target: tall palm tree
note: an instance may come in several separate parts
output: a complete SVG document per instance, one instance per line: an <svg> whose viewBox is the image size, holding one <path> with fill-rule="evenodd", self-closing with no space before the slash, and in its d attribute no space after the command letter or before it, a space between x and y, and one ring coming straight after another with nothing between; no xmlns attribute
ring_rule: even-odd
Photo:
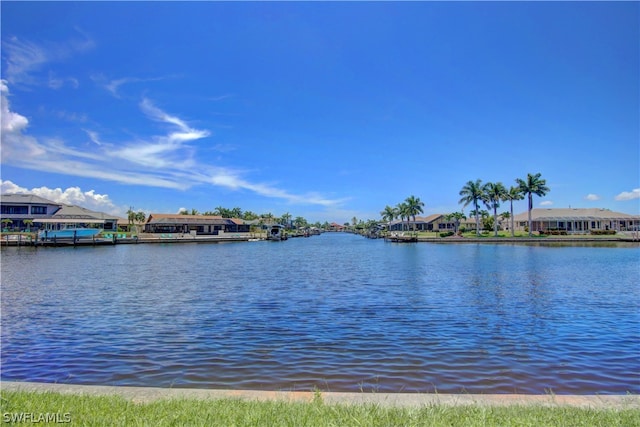
<svg viewBox="0 0 640 427"><path fill-rule="evenodd" d="M288 212L287 212L281 216L281 220L283 224L284 224L286 228L290 228L290 221L292 217L290 213Z"/></svg>
<svg viewBox="0 0 640 427"><path fill-rule="evenodd" d="M506 200L510 200L510 209L511 229L511 234L513 238L515 235L514 222L513 207L513 201L518 200L523 200L524 196L521 191L519 186L515 187L511 186L506 194Z"/></svg>
<svg viewBox="0 0 640 427"><path fill-rule="evenodd" d="M494 215L494 225L493 223L494 231L494 236L498 238L498 230L497 209L502 201L506 199L507 190L501 182L493 183L488 181L483 187L484 196L484 200L488 207L493 209Z"/></svg>
<svg viewBox="0 0 640 427"><path fill-rule="evenodd" d="M412 195L405 199L405 202L407 211L407 215L413 218L413 227L415 233L416 226L415 221L416 215L423 212L423 207L426 205L421 201L419 197L416 197Z"/></svg>
<svg viewBox="0 0 640 427"><path fill-rule="evenodd" d="M522 193L528 196L528 222L529 236L532 237L532 223L531 212L533 208L533 196L534 194L541 197L547 194L550 190L546 185L546 180L541 178L541 172L534 175L528 173L526 180L518 178L516 180Z"/></svg>
<svg viewBox="0 0 640 427"><path fill-rule="evenodd" d="M479 178L475 181L468 181L463 187L459 193L460 196L462 196L459 203L463 203L463 208L472 203L474 208L475 213L476 223L476 230L477 236L480 236L479 220L478 213L479 212L478 201L482 200L483 191L482 188L482 182Z"/></svg>
<svg viewBox="0 0 640 427"><path fill-rule="evenodd" d="M242 219L249 221L256 219L260 218L259 217L257 214L251 211L244 211L242 215Z"/></svg>
<svg viewBox="0 0 640 427"><path fill-rule="evenodd" d="M390 222L392 222L398 215L398 213L396 209L388 205L386 205L383 211L380 212L383 221L386 221L388 224L388 230L390 227Z"/></svg>
<svg viewBox="0 0 640 427"><path fill-rule="evenodd" d="M299 216L294 219L294 224L295 224L297 228L301 228L307 225L307 220L304 218L300 216Z"/></svg>
<svg viewBox="0 0 640 427"><path fill-rule="evenodd" d="M133 207L130 206L129 210L127 212L128 221L129 229L130 231L132 228L132 226L135 220L136 213L134 212Z"/></svg>
<svg viewBox="0 0 640 427"><path fill-rule="evenodd" d="M139 224L142 223L144 223L146 219L146 214L142 211L138 211L134 216L134 221ZM137 232L139 232L138 225L135 225Z"/></svg>
<svg viewBox="0 0 640 427"><path fill-rule="evenodd" d="M230 209L222 207L223 206L219 206L214 209L214 215L216 215L220 216L224 218L230 218L232 217Z"/></svg>
<svg viewBox="0 0 640 427"><path fill-rule="evenodd" d="M407 218L407 222L409 222L410 215L409 213L407 204L403 202L404 203L400 203L396 206L397 214L401 221L401 228L404 232L404 219ZM407 226L408 228L408 223Z"/></svg>

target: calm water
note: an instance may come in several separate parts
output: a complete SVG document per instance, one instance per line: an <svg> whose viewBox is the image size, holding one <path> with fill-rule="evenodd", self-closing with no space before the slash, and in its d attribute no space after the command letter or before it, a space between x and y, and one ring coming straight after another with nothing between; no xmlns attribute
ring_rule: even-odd
<svg viewBox="0 0 640 427"><path fill-rule="evenodd" d="M636 247L560 247L477 244L393 244L346 234L330 233L281 242L163 245L120 245L113 247L59 248L2 248L1 379L86 384L255 389L408 392L531 393L640 393L640 249Z"/></svg>

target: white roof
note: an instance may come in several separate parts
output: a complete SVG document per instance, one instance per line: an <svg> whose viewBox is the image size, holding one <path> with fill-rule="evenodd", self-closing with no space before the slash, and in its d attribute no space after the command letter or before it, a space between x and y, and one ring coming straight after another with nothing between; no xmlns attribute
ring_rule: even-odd
<svg viewBox="0 0 640 427"><path fill-rule="evenodd" d="M570 221L601 220L640 220L640 216L617 212L606 209L594 208L534 208L531 212L532 221ZM526 211L514 216L514 221L528 221L528 214Z"/></svg>
<svg viewBox="0 0 640 427"><path fill-rule="evenodd" d="M96 224L104 224L106 220L102 219L84 218L85 219L69 218L49 218L45 219L33 219L33 223L69 224L87 223Z"/></svg>

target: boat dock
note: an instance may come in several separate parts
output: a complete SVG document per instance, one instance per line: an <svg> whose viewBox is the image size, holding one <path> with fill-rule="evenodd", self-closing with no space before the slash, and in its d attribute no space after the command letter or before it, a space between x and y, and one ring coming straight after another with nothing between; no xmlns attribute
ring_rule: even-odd
<svg viewBox="0 0 640 427"><path fill-rule="evenodd" d="M385 241L387 241L399 243L405 243L418 242L418 238L417 235L405 235L404 233L400 234L397 234L393 233L385 237Z"/></svg>
<svg viewBox="0 0 640 427"><path fill-rule="evenodd" d="M43 239L38 237L37 234L19 233L5 233L0 240L0 246L29 246L44 247L79 246L105 246L120 244L157 243L213 243L230 242L253 241L264 240L264 238L251 234L207 236L195 236L188 234L151 234L143 236L131 236L124 233L109 233L98 236L75 238L56 238L58 237Z"/></svg>

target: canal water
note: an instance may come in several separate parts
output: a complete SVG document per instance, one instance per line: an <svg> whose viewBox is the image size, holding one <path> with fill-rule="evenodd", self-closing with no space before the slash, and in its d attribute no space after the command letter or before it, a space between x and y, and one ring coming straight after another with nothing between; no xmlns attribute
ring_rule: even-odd
<svg viewBox="0 0 640 427"><path fill-rule="evenodd" d="M640 393L640 248L636 246L550 246L515 244L397 244L340 233L280 241L207 244L149 244L67 248L4 247L1 252L1 377L5 380L84 384L241 389L389 392L611 394Z"/></svg>

